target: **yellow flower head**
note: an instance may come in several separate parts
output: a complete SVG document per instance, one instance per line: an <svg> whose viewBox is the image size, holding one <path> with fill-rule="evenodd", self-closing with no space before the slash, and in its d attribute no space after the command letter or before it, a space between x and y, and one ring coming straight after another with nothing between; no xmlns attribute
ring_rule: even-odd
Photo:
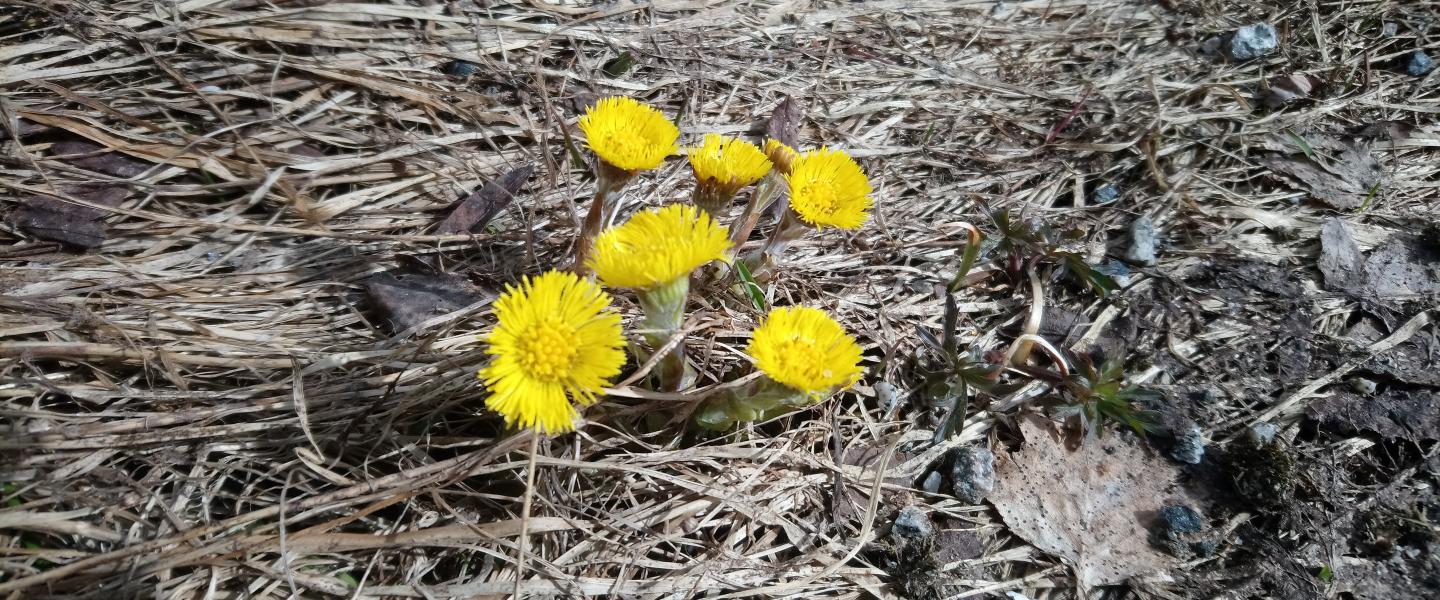
<svg viewBox="0 0 1440 600"><path fill-rule="evenodd" d="M771 162L780 173L787 174L791 171L793 163L799 156L797 152L791 147L781 142L774 139L767 139L764 150Z"/></svg>
<svg viewBox="0 0 1440 600"><path fill-rule="evenodd" d="M717 134L706 134L701 146L690 150L688 157L696 178L702 184L716 185L732 190L752 184L767 174L771 169L771 163L766 154L753 144L736 138L725 137Z"/></svg>
<svg viewBox="0 0 1440 600"><path fill-rule="evenodd" d="M608 97L600 100L579 120L579 127L585 132L588 147L605 162L615 167L628 171L647 170L659 167L667 157L677 152L679 131L659 110L626 97Z"/></svg>
<svg viewBox="0 0 1440 600"><path fill-rule="evenodd" d="M802 220L817 227L834 227L844 229L856 229L866 221L872 201L869 197L872 187L858 164L844 152L823 148L803 154L793 162L792 170L784 176L790 188L790 205Z"/></svg>
<svg viewBox="0 0 1440 600"><path fill-rule="evenodd" d="M772 310L761 325L755 330L747 351L761 371L771 379L793 389L815 396L826 394L839 387L848 386L858 381L861 375L861 349L853 337L824 311L807 307L787 307Z"/></svg>
<svg viewBox="0 0 1440 600"><path fill-rule="evenodd" d="M727 229L693 205L673 204L660 208L637 213L625 224L608 229L598 236L587 264L605 285L615 288L650 289L673 282L708 262L723 258L730 245Z"/></svg>
<svg viewBox="0 0 1440 600"><path fill-rule="evenodd" d="M596 401L596 395L619 372L625 360L619 314L607 309L611 299L598 286L571 273L551 271L532 279L527 277L519 287L509 286L495 303L496 327L484 337L493 360L478 373L490 392L485 405L504 416L507 425L532 426L545 433L561 433L573 430L577 412L570 399L586 407Z"/></svg>

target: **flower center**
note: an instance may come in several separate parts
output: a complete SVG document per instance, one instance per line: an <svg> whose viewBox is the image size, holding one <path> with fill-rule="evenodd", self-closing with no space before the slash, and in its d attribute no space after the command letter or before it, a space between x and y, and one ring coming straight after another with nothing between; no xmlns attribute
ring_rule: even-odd
<svg viewBox="0 0 1440 600"><path fill-rule="evenodd" d="M644 156L650 144L645 138L633 131L610 131L604 138L604 146L611 152L617 155L631 158Z"/></svg>
<svg viewBox="0 0 1440 600"><path fill-rule="evenodd" d="M815 212L828 216L834 215L839 209L838 195L834 186L826 182L818 181L812 181L805 188L805 194L810 200L811 209Z"/></svg>
<svg viewBox="0 0 1440 600"><path fill-rule="evenodd" d="M803 339L792 339L783 341L778 345L779 355L785 357L788 368L791 372L812 385L829 378L833 372L825 366L824 357L812 341Z"/></svg>
<svg viewBox="0 0 1440 600"><path fill-rule="evenodd" d="M579 353L575 342L576 330L556 319L547 319L534 325L519 341L519 363L531 377L544 381L554 381L561 380L570 373Z"/></svg>

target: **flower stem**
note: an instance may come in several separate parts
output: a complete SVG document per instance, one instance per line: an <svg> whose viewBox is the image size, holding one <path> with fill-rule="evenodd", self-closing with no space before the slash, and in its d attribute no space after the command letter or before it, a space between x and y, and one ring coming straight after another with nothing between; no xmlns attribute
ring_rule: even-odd
<svg viewBox="0 0 1440 600"><path fill-rule="evenodd" d="M762 248L746 257L745 260L756 280L768 280L774 275L773 268L779 257L790 244L804 235L809 228L794 212L787 207L781 220L777 225Z"/></svg>
<svg viewBox="0 0 1440 600"><path fill-rule="evenodd" d="M779 196L782 189L780 183L782 179L777 173L773 172L764 177L751 193L749 199L740 216L735 222L732 231L732 248L730 256L732 258L738 253L740 248L749 238L764 212Z"/></svg>
<svg viewBox="0 0 1440 600"><path fill-rule="evenodd" d="M659 351L667 345L673 337L683 329L684 311L689 289L689 277L685 276L653 289L640 292L639 299L645 314L644 327L647 331L644 335L652 350ZM681 391L690 384L693 374L686 360L684 339L681 339L661 357L655 368L655 373L660 391Z"/></svg>
<svg viewBox="0 0 1440 600"><path fill-rule="evenodd" d="M608 215L612 220L622 190L634 176L636 172L623 170L608 164L600 160L596 170L597 180L597 189L577 237L574 250L574 260L570 269L580 276L589 275L589 269L586 263L595 238L605 227Z"/></svg>

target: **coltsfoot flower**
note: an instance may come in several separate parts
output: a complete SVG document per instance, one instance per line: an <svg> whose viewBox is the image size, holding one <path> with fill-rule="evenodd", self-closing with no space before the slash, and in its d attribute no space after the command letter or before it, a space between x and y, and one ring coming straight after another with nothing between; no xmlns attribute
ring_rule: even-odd
<svg viewBox="0 0 1440 600"><path fill-rule="evenodd" d="M495 303L496 327L484 337L493 360L477 374L489 390L486 406L503 415L508 426L531 427L548 434L572 431L578 413L571 401L585 407L595 402L599 393L620 370L625 360L620 315L609 309L610 297L595 284L570 273L550 271L532 279L527 277L519 286L509 286Z"/></svg>
<svg viewBox="0 0 1440 600"><path fill-rule="evenodd" d="M870 183L858 164L843 151L822 148L802 155L794 160L790 172L784 176L790 188L790 206L801 220L815 227L833 227L843 229L855 229L864 224L873 203L869 195L872 191Z"/></svg>
<svg viewBox="0 0 1440 600"><path fill-rule="evenodd" d="M704 212L691 205L673 204L661 208L638 212L625 224L605 230L597 238L588 265L605 285L615 288L650 290L686 277L695 269L714 260L723 259L730 244L727 230Z"/></svg>
<svg viewBox="0 0 1440 600"><path fill-rule="evenodd" d="M703 187L711 187L721 192L727 199L742 187L753 184L769 173L772 167L770 159L755 145L737 138L727 137L712 133L705 136L700 147L689 150L688 157L698 184Z"/></svg>
<svg viewBox="0 0 1440 600"><path fill-rule="evenodd" d="M787 174L792 170L793 162L799 158L799 154L791 147L781 142L774 139L767 139L765 144L764 151L776 170L783 174Z"/></svg>
<svg viewBox="0 0 1440 600"><path fill-rule="evenodd" d="M771 311L763 323L755 330L747 351L765 376L790 388L814 397L854 384L861 376L861 348L843 327L822 310L803 306L778 308Z"/></svg>
<svg viewBox="0 0 1440 600"><path fill-rule="evenodd" d="M585 134L588 147L605 163L625 171L649 170L659 167L667 157L678 153L679 129L658 110L627 97L608 97L600 100L579 120L579 126Z"/></svg>

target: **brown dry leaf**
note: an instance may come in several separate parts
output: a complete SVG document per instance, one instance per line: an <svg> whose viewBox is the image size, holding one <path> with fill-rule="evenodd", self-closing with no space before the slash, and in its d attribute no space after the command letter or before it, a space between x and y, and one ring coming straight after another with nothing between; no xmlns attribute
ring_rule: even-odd
<svg viewBox="0 0 1440 600"><path fill-rule="evenodd" d="M1391 389L1373 397L1365 397L1351 393L1340 393L1311 402L1307 408L1307 417L1325 427L1347 435L1365 432L1374 432L1387 439L1406 439L1419 443L1423 441L1440 439L1440 394L1426 391L1407 391Z"/></svg>
<svg viewBox="0 0 1440 600"><path fill-rule="evenodd" d="M1327 288L1364 296L1376 302L1406 301L1433 297L1440 294L1440 248L1424 236L1394 235L1379 246L1367 256L1362 253L1348 224L1337 218L1332 218L1322 227L1319 266L1324 275Z"/></svg>
<svg viewBox="0 0 1440 600"><path fill-rule="evenodd" d="M53 197L33 195L21 198L19 207L10 216L9 221L36 237L61 242L75 247L88 249L100 246L106 240L106 228L103 220L110 213ZM119 206L129 194L125 185L89 184L64 186L61 191L67 195L105 206Z"/></svg>
<svg viewBox="0 0 1440 600"><path fill-rule="evenodd" d="M431 318L463 308L479 300L481 295L464 276L450 273L422 273L408 268L376 274L365 282L365 289L374 303L388 318L388 323L394 332L399 333L419 326Z"/></svg>
<svg viewBox="0 0 1440 600"><path fill-rule="evenodd" d="M1275 108L1300 100L1310 99L1321 91L1324 85L1324 81L1315 76L1301 73L1275 77L1268 81L1268 86L1263 96L1263 101L1268 107Z"/></svg>
<svg viewBox="0 0 1440 600"><path fill-rule="evenodd" d="M1313 156L1306 156L1295 143L1288 146L1289 155L1260 157L1259 162L1279 174L1294 180L1315 199L1337 210L1351 210L1362 206L1373 191L1377 191L1382 179L1383 172L1378 162L1372 155L1368 142L1307 134L1304 138L1311 149Z"/></svg>
<svg viewBox="0 0 1440 600"><path fill-rule="evenodd" d="M796 148L798 144L798 131L800 122L803 117L803 111L793 97L787 96L774 108L767 126L767 137L783 143L792 148Z"/></svg>
<svg viewBox="0 0 1440 600"><path fill-rule="evenodd" d="M523 166L506 173L482 186L460 202L439 226L436 233L443 235L457 233L466 233L482 229L510 203L516 193L533 172L533 166Z"/></svg>
<svg viewBox="0 0 1440 600"><path fill-rule="evenodd" d="M1026 444L1016 453L997 452L997 486L990 498L1011 530L1032 545L1067 562L1074 570L1081 589L1118 584L1134 576L1157 572L1178 565L1178 561L1150 545L1147 526L1156 520L1161 506L1186 501L1176 481L1177 470L1162 458L1150 455L1118 434L1088 440L1072 452L1050 422L1031 415L1019 421Z"/></svg>

